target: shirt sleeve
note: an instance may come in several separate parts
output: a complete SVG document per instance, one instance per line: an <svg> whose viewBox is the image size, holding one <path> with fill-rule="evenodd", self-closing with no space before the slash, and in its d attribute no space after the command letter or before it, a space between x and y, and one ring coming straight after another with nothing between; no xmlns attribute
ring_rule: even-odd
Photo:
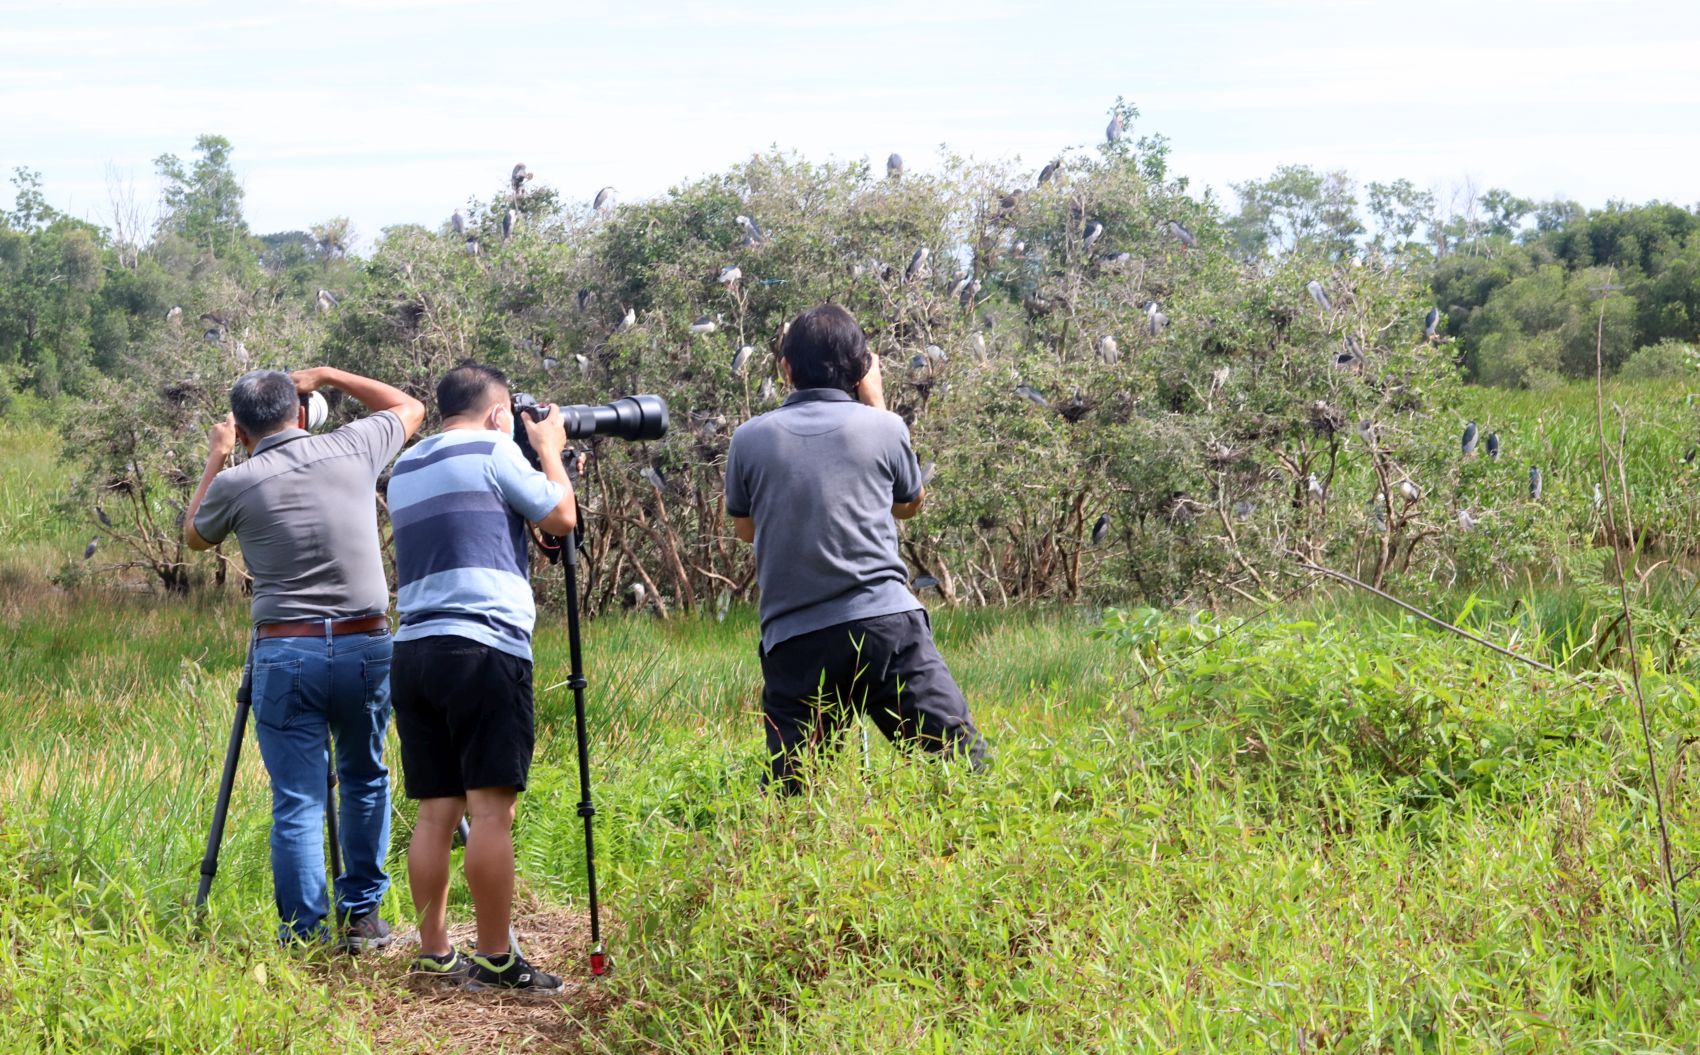
<svg viewBox="0 0 1700 1055"><path fill-rule="evenodd" d="M221 544L234 528L233 515L232 488L221 485L227 482L220 476L213 479L195 516L193 526L200 538L212 545Z"/></svg>
<svg viewBox="0 0 1700 1055"><path fill-rule="evenodd" d="M352 442L365 456L374 479L378 477L401 450L406 440L406 433L398 415L385 409L343 426L336 431Z"/></svg>
<svg viewBox="0 0 1700 1055"><path fill-rule="evenodd" d="M726 465L724 491L726 512L731 517L746 518L751 515L751 503L748 485L741 471L741 460L738 456L739 442L740 436L735 432L729 445Z"/></svg>
<svg viewBox="0 0 1700 1055"><path fill-rule="evenodd" d="M491 462L495 485L507 505L528 521L536 523L553 511L565 495L565 486L548 479L543 473L531 467L515 443L504 436L496 442L492 455Z"/></svg>
<svg viewBox="0 0 1700 1055"><path fill-rule="evenodd" d="M913 502L919 497L922 490L921 472L917 457L912 449L909 430L902 420L893 415L896 425L894 441L890 459L893 482L893 504Z"/></svg>

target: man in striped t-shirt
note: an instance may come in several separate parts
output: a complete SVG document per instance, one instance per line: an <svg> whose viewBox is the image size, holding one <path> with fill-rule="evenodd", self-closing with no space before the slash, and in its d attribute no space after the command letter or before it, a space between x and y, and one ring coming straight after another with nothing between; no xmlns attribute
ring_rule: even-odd
<svg viewBox="0 0 1700 1055"><path fill-rule="evenodd" d="M419 443L394 464L387 494L395 541L400 622L392 668L392 690L407 796L421 802L408 856L409 883L419 918L421 949L414 970L489 986L549 991L561 988L561 979L532 968L508 945L514 872L512 829L518 792L525 788L534 745L531 647L535 608L528 576L528 521L555 535L570 535L576 524L575 498L562 458L567 439L559 412L524 424L543 471L532 469L511 437L514 419L506 378L495 369L468 363L449 371L436 386L442 432ZM471 817L464 869L476 912L477 947L468 959L448 943L446 913L452 836L463 814Z"/></svg>

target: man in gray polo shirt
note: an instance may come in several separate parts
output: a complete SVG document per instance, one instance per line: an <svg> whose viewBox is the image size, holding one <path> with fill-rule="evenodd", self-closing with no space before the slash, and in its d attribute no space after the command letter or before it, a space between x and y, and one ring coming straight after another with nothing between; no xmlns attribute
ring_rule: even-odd
<svg viewBox="0 0 1700 1055"><path fill-rule="evenodd" d="M423 404L389 385L332 368L294 372L254 371L237 380L229 395L232 414L210 431L207 468L185 515L184 536L191 550L212 548L234 532L253 582L252 701L256 738L273 787L273 824L270 845L281 940L318 942L331 938L323 847L330 737L334 735L341 800L338 815L344 873L335 877L338 918L346 947L356 950L387 944L390 931L376 911L389 884L384 868L389 832L388 772L381 759L389 713L389 603L376 518L376 480L423 421ZM309 435L301 397L325 386L338 388L375 413L329 433ZM224 468L238 442L250 453L242 463Z"/></svg>
<svg viewBox="0 0 1700 1055"><path fill-rule="evenodd" d="M896 520L915 516L924 500L921 473L903 420L885 410L878 362L853 317L838 305L825 304L800 314L790 325L781 350L780 371L795 390L780 408L746 422L735 431L727 459L725 499L738 538L754 544L760 600L764 719L772 779L787 793L797 790L797 765L805 751L834 741L853 713L866 711L889 739L939 753L963 754L977 767L986 750L959 688L936 650L924 608L907 586L908 572L899 554Z"/></svg>

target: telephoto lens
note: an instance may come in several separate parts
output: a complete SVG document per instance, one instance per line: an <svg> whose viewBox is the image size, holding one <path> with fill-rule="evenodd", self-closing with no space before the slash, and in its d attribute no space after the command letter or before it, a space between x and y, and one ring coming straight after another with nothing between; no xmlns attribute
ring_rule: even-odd
<svg viewBox="0 0 1700 1055"><path fill-rule="evenodd" d="M622 397L606 405L574 405L558 407L568 439L581 439L599 435L608 436L631 442L656 440L665 436L669 427L669 413L665 401L655 394ZM540 422L551 412L528 393L515 393L512 397L514 420L514 440L531 464L535 467L539 462L523 425L522 416Z"/></svg>

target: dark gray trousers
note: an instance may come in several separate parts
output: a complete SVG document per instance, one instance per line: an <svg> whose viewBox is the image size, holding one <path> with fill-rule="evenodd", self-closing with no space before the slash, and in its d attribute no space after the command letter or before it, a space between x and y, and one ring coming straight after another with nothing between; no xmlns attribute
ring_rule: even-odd
<svg viewBox="0 0 1700 1055"><path fill-rule="evenodd" d="M822 747L834 747L854 715L867 713L886 737L900 746L916 745L931 753L965 755L976 769L982 764L986 744L971 720L965 698L935 646L925 610L912 611L840 624L783 641L761 655L764 686L762 705L770 769L763 783L777 782L786 794L798 790L798 765L806 755Z"/></svg>

